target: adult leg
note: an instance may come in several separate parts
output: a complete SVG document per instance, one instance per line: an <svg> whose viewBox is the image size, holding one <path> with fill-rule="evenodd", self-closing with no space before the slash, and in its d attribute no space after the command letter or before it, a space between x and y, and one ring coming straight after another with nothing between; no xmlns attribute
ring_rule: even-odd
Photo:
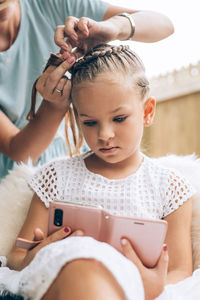
<svg viewBox="0 0 200 300"><path fill-rule="evenodd" d="M113 276L107 268L103 264L98 261L91 259L78 259L69 263L64 266L55 280L52 284L47 292L41 300L56 300L54 299L63 300L67 299L74 300L102 300L106 299L113 300L125 300L125 297L123 291Z"/></svg>

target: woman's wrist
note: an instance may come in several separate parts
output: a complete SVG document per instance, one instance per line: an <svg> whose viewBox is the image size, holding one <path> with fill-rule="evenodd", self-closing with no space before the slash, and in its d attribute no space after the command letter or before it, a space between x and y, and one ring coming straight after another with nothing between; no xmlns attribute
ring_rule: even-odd
<svg viewBox="0 0 200 300"><path fill-rule="evenodd" d="M113 40L128 40L134 35L135 27L133 30L133 26L130 21L129 18L121 15L117 15L108 20L108 22L112 22L112 26L113 24L115 29L114 33ZM134 23L134 21L131 15L130 15L133 21L133 25Z"/></svg>

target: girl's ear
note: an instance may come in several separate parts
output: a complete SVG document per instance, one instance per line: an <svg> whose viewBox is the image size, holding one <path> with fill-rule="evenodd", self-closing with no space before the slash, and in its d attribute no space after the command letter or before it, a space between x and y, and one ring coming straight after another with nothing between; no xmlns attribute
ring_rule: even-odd
<svg viewBox="0 0 200 300"><path fill-rule="evenodd" d="M149 126L151 125L154 117L156 104L156 101L154 97L149 97L144 103L144 125L148 127Z"/></svg>

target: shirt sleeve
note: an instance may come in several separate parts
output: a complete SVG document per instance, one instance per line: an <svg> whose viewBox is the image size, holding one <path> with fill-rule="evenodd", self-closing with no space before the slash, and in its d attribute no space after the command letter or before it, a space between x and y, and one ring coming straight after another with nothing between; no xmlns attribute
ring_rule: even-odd
<svg viewBox="0 0 200 300"><path fill-rule="evenodd" d="M175 170L171 170L163 187L162 188L162 195L164 204L163 207L163 217L165 217L177 209L185 202L193 196L196 192L195 188L191 185L187 179L183 177L180 173Z"/></svg>
<svg viewBox="0 0 200 300"><path fill-rule="evenodd" d="M31 188L38 196L48 209L50 202L57 201L55 200L59 201L60 197L61 190L59 185L60 169L62 169L62 161L54 161L52 162L47 164L43 166L35 173L33 177L28 180L28 183Z"/></svg>
<svg viewBox="0 0 200 300"><path fill-rule="evenodd" d="M67 11L69 15L75 16L79 18L85 16L83 17L88 17L93 19L97 21L101 21L102 20L106 10L108 8L109 4L103 1L99 0L75 0L77 1L72 0L68 0L67 2L66 0L67 7Z"/></svg>
<svg viewBox="0 0 200 300"><path fill-rule="evenodd" d="M44 1L38 0L34 0L38 2L38 5L40 12L50 23L54 28L59 25L64 25L65 21L68 16L73 16L78 18L83 17L87 17L93 19L97 21L101 21L103 18L107 8L108 8L109 4L103 1L99 0L42 0Z"/></svg>

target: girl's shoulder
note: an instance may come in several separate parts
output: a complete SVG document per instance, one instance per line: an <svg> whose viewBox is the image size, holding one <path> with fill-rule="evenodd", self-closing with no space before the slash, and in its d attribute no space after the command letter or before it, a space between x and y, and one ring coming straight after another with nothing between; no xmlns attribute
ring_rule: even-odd
<svg viewBox="0 0 200 300"><path fill-rule="evenodd" d="M60 170L66 169L66 167L68 171L69 169L74 167L75 166L81 166L82 162L87 154L88 153L84 153L82 154L76 155L72 157L66 156L56 158L51 161L46 163L39 167L38 168L35 174L50 174L46 172L52 172L56 171L57 173L58 174Z"/></svg>
<svg viewBox="0 0 200 300"><path fill-rule="evenodd" d="M81 154L73 157L61 157L53 160L49 162L38 168L34 175L27 181L30 187L38 196L45 204L48 208L49 202L54 201L57 199L62 199L62 197L65 187L67 181L70 176L74 176L73 173L75 170L77 175L83 166L83 158L85 154Z"/></svg>
<svg viewBox="0 0 200 300"><path fill-rule="evenodd" d="M149 173L154 184L155 189L158 191L158 195L162 200L164 212L163 210L163 218L169 214L175 210L186 201L193 196L196 192L195 188L185 176L178 170L172 167L168 167L160 162L160 159L152 158L146 158L147 162L146 165L148 170L147 173Z"/></svg>

